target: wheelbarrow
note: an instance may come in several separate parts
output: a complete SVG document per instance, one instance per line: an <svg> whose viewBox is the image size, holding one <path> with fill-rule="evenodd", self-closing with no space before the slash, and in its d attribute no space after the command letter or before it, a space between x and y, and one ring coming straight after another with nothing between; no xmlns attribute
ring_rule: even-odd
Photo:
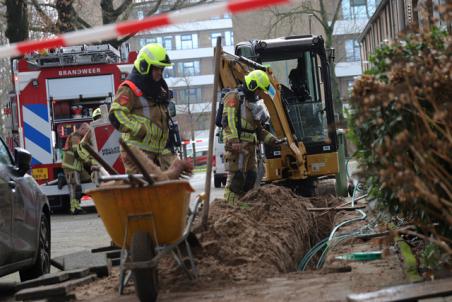
<svg viewBox="0 0 452 302"><path fill-rule="evenodd" d="M158 293L158 276L157 267L159 259L164 255L170 253L189 278L193 279L197 277L197 272L192 253L188 240L192 224L199 205L205 196L201 194L197 199L193 209L189 210L190 194L194 191L189 182L184 180L177 180L149 183L144 180L141 174L133 175L114 175L101 178L101 182L116 180L120 180L126 184L118 185L107 185L92 189L87 192L93 199L100 217L114 244L121 247L119 291L121 295L131 276L133 275L135 288L140 301L155 301ZM185 251L189 261L184 261L181 250Z"/></svg>

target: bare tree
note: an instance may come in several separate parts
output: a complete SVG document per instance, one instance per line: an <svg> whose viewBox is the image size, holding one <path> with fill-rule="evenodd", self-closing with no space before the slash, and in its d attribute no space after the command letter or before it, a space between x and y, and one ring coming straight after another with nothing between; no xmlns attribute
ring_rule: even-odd
<svg viewBox="0 0 452 302"><path fill-rule="evenodd" d="M325 35L325 43L326 48L343 47L344 41L342 40L335 40L334 32L341 17L341 8L345 1L341 0L332 1L330 0L318 0L320 1L303 0L300 4L289 9L276 7L270 9L271 12L274 18L270 28L269 33L276 31L280 27L287 27L288 25L290 32L292 29L290 25L295 23L294 21L300 18L313 18L321 27ZM331 71L332 89L333 98L340 107L340 98L339 85L334 66L331 66L330 71ZM355 28L347 28L346 32L357 32L361 25L356 19L354 14L350 17L356 22L351 22L347 26ZM365 1L365 13L368 19L371 12L368 1ZM336 57L336 61L341 61L345 58ZM363 15L362 11L359 15ZM309 24L312 22L309 19Z"/></svg>
<svg viewBox="0 0 452 302"><path fill-rule="evenodd" d="M332 11L329 11L324 0L320 0L314 4L311 0L307 0L298 5L290 10L276 7L271 9L271 11L275 17L274 21L271 25L269 32L277 30L281 25L293 24L294 19L311 16L320 24L325 34L325 43L326 48L333 48L333 34L336 23L340 15L340 11L342 3L342 0L338 0ZM339 100L339 92L337 79L334 66L332 66L331 71L333 94L333 99ZM330 2L332 0L325 0Z"/></svg>
<svg viewBox="0 0 452 302"><path fill-rule="evenodd" d="M195 1L173 0L159 0L140 2L129 0L116 1L112 0L100 0L101 22L95 21L90 23L86 18L90 17L91 11L83 16L78 8L88 5L84 0L53 0L49 1L39 0L3 0L0 5L6 7L6 14L8 27L6 31L6 35L11 43L25 40L29 38L29 30L40 31L45 33L58 34L91 27L98 24L109 24L128 20L133 9L138 6L142 7L145 12L144 16L150 16L158 12L171 11L215 1L213 0L199 0ZM113 46L118 47L122 43L129 39L135 34L132 34L113 41L109 41ZM33 15L33 24L29 24L29 16Z"/></svg>
<svg viewBox="0 0 452 302"><path fill-rule="evenodd" d="M5 0L4 4L6 7L6 20L7 25L5 34L8 39L12 43L28 39L29 30L28 13L28 5L27 0Z"/></svg>
<svg viewBox="0 0 452 302"><path fill-rule="evenodd" d="M187 73L182 75L179 80L179 83L183 83L183 86L186 92L187 92L184 97L180 99L179 105L182 101L183 106L179 106L180 110L183 114L176 117L182 129L188 129L182 135L187 138L187 131L192 142L193 160L194 166L196 162L196 156L195 133L196 129L200 129L195 125L199 125L203 117L204 113L210 112L210 103L206 102L206 104L199 110L193 111L195 106L201 104L191 97L189 92L193 87L190 74Z"/></svg>

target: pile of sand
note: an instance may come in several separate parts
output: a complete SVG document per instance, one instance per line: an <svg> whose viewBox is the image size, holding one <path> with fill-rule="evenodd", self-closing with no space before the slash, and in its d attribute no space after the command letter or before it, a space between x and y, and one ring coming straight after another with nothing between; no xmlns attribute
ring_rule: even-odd
<svg viewBox="0 0 452 302"><path fill-rule="evenodd" d="M171 289L180 288L186 285L193 288L207 282L212 287L212 282L220 286L224 283L247 281L253 281L296 270L297 261L317 242L329 234L333 217L326 215L319 216L306 210L310 207L320 207L336 205L342 201L334 197L328 196L309 198L304 198L294 194L291 190L280 186L268 185L251 191L242 198L239 205L235 206L229 205L223 200L217 200L210 206L208 230L198 229L197 233L203 248L194 250L199 275L199 279L194 283L187 283L187 277L170 261L162 261L159 271L162 289Z"/></svg>

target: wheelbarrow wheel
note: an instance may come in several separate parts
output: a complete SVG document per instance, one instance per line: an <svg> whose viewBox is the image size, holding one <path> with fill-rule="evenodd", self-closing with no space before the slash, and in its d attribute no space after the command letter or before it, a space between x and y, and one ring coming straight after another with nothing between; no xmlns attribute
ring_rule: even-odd
<svg viewBox="0 0 452 302"><path fill-rule="evenodd" d="M151 268L137 269L133 270L135 289L138 297L140 301L156 301L158 293L158 276L157 267L149 267ZM152 259L155 255L154 243L148 233L140 231L135 233L132 240L131 249L131 259L133 262L148 261Z"/></svg>

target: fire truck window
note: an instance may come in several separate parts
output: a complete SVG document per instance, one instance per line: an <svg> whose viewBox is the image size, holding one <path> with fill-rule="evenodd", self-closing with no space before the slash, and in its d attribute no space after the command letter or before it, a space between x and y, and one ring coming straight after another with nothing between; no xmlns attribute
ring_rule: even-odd
<svg viewBox="0 0 452 302"><path fill-rule="evenodd" d="M6 146L3 142L4 141L0 140L0 163L7 165L12 165L12 161L10 155Z"/></svg>

